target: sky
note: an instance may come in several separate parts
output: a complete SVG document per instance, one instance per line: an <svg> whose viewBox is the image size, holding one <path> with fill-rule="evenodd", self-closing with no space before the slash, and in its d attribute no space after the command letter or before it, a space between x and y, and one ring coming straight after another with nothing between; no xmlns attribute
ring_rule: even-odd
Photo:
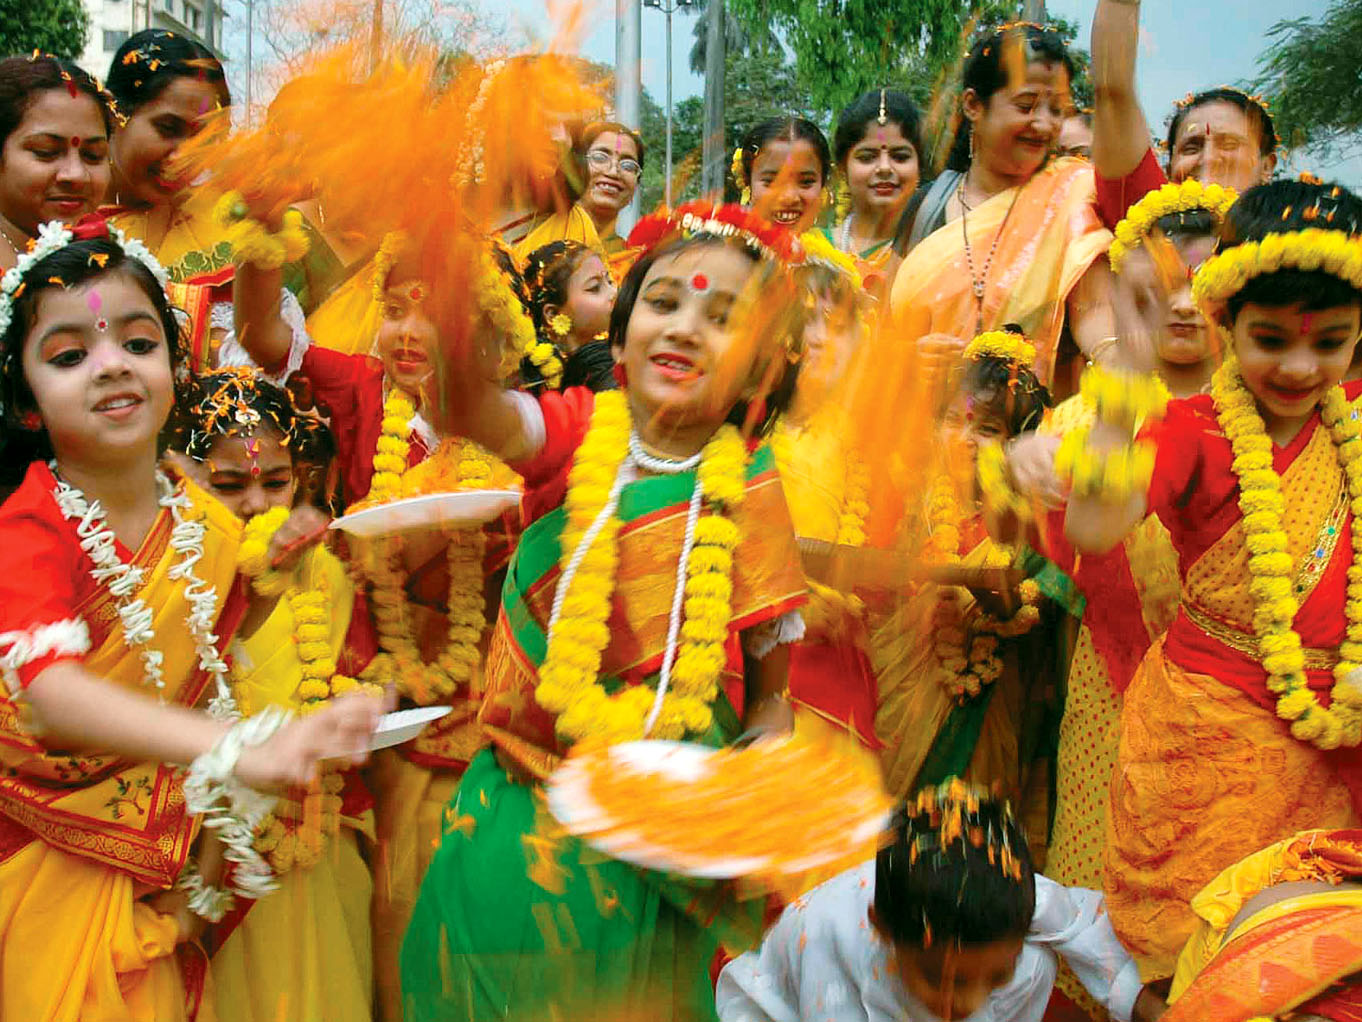
<svg viewBox="0 0 1362 1022"><path fill-rule="evenodd" d="M1327 0L1295 0L1289 7L1280 0L1153 0L1142 7L1142 39L1138 75L1139 92L1150 127L1160 134L1174 101L1190 91L1251 78L1266 41L1266 30L1282 17L1318 17L1328 7ZM642 13L642 83L659 103L664 101L666 64L665 16L657 9L645 8ZM703 94L703 77L689 72L688 57L696 16L683 10L673 15L673 99ZM615 53L615 13L613 0L603 0L586 19L589 29L581 45L581 52L592 59L613 65ZM543 35L547 17L544 0L507 0L503 9L512 26L531 38ZM1086 49L1096 0L1049 0L1048 11L1079 24L1079 38ZM1349 160L1330 163L1311 161L1295 169L1310 169L1323 177L1362 187L1362 154ZM494 0L482 0L483 4L502 6Z"/></svg>

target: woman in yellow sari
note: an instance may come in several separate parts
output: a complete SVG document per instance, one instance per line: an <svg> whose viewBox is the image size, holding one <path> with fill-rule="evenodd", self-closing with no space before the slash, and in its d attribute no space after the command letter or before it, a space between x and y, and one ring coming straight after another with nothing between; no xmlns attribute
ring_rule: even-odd
<svg viewBox="0 0 1362 1022"><path fill-rule="evenodd" d="M199 1015L205 972L194 917L221 918L238 896L259 897L273 878L244 837L269 803L254 792L308 781L320 759L361 757L380 708L376 700L350 698L293 724L275 712L232 724L238 715L221 654L246 609L236 580L240 529L232 515L196 487L158 472L157 443L172 404L177 322L160 285L160 265L99 223L83 224L76 235L53 222L1 294L5 470L24 470L23 483L0 509L0 674L5 684L0 712L0 1019L42 1022L119 1018L147 1022L176 1022ZM221 890L221 857L205 844L197 866L189 860L198 815L222 835L220 850L238 864Z"/></svg>
<svg viewBox="0 0 1362 1022"><path fill-rule="evenodd" d="M303 1022L370 1022L372 993L370 906L373 884L358 838L373 839L372 798L356 772L328 769L314 786L278 803L269 822L259 828L256 846L278 875L278 889L245 910L231 913L212 931L213 999L220 1022L271 1022L282 1015ZM334 446L324 425L296 413L287 394L249 369L208 372L195 380L174 445L187 474L248 524L247 533L269 529L286 518L303 471L309 464L324 464ZM356 594L342 562L320 546L309 551L286 580L289 588L246 618L232 647L231 688L239 706L248 714L274 705L305 714L325 704L358 670L348 643ZM328 665L340 665L344 674L324 681L300 654L305 640L325 642ZM372 646L367 618L358 618L361 651Z"/></svg>
<svg viewBox="0 0 1362 1022"><path fill-rule="evenodd" d="M1069 89L1074 64L1055 31L1021 24L996 30L975 43L963 68L962 123L946 170L908 206L896 247L905 258L893 276L890 304L896 327L893 344L911 343L930 334L945 334L963 343L978 333L1016 322L1038 348L1037 374L1043 384L1053 387L1062 331L1067 324L1081 352L1095 354L1099 340L1112 334L1102 303L1106 249L1111 239L1092 206L1094 192L1091 165L1075 159L1047 160L1071 103Z"/></svg>

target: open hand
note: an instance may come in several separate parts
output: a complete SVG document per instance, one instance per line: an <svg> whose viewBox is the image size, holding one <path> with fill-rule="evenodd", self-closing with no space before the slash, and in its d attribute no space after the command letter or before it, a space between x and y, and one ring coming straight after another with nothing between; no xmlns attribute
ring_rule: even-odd
<svg viewBox="0 0 1362 1022"><path fill-rule="evenodd" d="M269 563L272 568L286 570L291 569L306 550L326 537L330 522L329 517L314 507L303 506L293 509L289 517L271 538L268 550Z"/></svg>
<svg viewBox="0 0 1362 1022"><path fill-rule="evenodd" d="M238 761L234 773L241 782L258 791L279 791L292 785L308 785L317 775L322 761L335 760L348 765L358 765L367 758L369 742L381 715L395 706L395 696L390 693L382 697L356 691L334 699L315 713L292 720L261 745L246 748Z"/></svg>
<svg viewBox="0 0 1362 1022"><path fill-rule="evenodd" d="M1054 461L1061 437L1030 432L1019 436L1006 445L1006 465L1014 489L1028 501L1040 503L1048 509L1061 507L1065 499L1065 491L1054 470Z"/></svg>

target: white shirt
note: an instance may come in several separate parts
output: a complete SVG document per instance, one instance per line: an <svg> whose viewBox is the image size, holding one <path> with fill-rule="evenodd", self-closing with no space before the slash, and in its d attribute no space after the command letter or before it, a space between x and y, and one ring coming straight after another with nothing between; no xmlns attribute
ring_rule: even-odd
<svg viewBox="0 0 1362 1022"><path fill-rule="evenodd" d="M872 860L819 886L787 907L758 950L746 953L727 965L720 977L715 1000L721 1022L940 1022L900 982L890 959L891 946L872 928L867 915L874 898L875 864ZM1100 892L1062 886L1036 875L1036 911L1011 981L994 991L984 1006L963 1022L1040 1022L1048 1003L1060 953L1090 993L1120 1022L1128 1022L1141 985L1136 964L1114 935Z"/></svg>

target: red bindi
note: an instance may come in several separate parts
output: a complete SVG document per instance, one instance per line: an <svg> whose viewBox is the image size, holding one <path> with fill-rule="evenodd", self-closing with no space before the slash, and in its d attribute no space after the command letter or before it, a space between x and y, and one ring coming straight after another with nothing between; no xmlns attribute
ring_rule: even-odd
<svg viewBox="0 0 1362 1022"><path fill-rule="evenodd" d="M707 290L709 286L708 278L703 274L696 274L692 277L691 286L693 290L702 292Z"/></svg>
<svg viewBox="0 0 1362 1022"><path fill-rule="evenodd" d="M1305 312L1302 317L1302 330L1305 334L1310 332L1314 314L1310 312Z"/></svg>

